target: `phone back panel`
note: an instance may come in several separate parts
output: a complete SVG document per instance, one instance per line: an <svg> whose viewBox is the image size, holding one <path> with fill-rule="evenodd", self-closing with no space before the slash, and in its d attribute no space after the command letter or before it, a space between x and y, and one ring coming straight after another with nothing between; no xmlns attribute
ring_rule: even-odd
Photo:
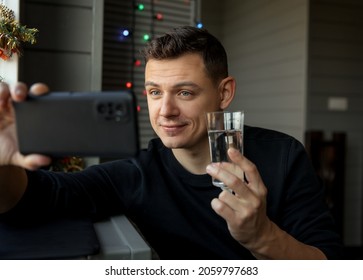
<svg viewBox="0 0 363 280"><path fill-rule="evenodd" d="M123 91L115 92L55 92L39 97L30 97L26 102L14 103L16 113L17 131L20 151L25 154L38 153L57 157L66 156L95 156L111 158L122 158L136 155L139 150L138 128L136 104L134 95L130 92Z"/></svg>

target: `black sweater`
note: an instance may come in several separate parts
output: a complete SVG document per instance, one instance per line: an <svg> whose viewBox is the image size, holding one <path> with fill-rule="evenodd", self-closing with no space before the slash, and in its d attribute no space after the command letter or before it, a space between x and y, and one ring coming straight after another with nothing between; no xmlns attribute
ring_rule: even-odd
<svg viewBox="0 0 363 280"><path fill-rule="evenodd" d="M185 170L175 158L171 150L165 147L158 138L150 141L149 148L140 152L137 158L114 161L91 167L79 173L54 173L41 170L34 172L28 172L29 182L27 191L23 198L15 208L2 216L3 220L35 222L41 219L66 215L80 216L85 215L100 218L123 213L135 222L148 242L156 251L161 259L253 259L252 255L232 238L223 219L214 212L210 205L211 200L219 195L220 189L213 186L209 175L194 175ZM314 171L303 146L293 138L281 133L259 128L245 127L244 136L244 152L246 157L256 165L268 190L267 203L267 214L272 221L299 241L319 248L330 258L339 258L340 240L334 229L334 222L324 202L324 191Z"/></svg>

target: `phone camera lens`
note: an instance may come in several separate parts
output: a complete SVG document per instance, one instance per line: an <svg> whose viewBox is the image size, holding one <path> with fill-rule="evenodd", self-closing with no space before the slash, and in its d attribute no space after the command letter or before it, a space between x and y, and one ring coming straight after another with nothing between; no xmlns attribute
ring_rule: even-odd
<svg viewBox="0 0 363 280"><path fill-rule="evenodd" d="M106 112L106 108L105 104L101 104L103 103L99 104L98 103L97 109L98 113L103 114Z"/></svg>

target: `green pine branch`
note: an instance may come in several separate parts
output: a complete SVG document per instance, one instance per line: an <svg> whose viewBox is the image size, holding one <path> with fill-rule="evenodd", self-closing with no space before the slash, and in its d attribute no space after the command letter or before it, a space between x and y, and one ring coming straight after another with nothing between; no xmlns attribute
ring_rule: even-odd
<svg viewBox="0 0 363 280"><path fill-rule="evenodd" d="M25 26L21 26L17 21L13 21L9 22L3 19L0 22L0 48L4 49L12 53L21 54L21 44L25 42L32 44L36 43L36 39L35 35L37 34L38 30L34 28L28 28Z"/></svg>

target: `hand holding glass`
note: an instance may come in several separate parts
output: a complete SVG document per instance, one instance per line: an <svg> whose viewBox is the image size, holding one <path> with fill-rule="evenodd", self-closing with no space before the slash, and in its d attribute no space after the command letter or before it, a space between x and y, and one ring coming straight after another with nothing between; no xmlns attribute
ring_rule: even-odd
<svg viewBox="0 0 363 280"><path fill-rule="evenodd" d="M227 151L231 147L232 147L238 150L243 154L243 137L244 115L243 111L231 112L217 111L219 112L209 112L206 114L207 120L207 125L209 141L211 161L214 162L230 162ZM213 185L228 190L228 187L224 183L217 179L213 178L212 181Z"/></svg>

